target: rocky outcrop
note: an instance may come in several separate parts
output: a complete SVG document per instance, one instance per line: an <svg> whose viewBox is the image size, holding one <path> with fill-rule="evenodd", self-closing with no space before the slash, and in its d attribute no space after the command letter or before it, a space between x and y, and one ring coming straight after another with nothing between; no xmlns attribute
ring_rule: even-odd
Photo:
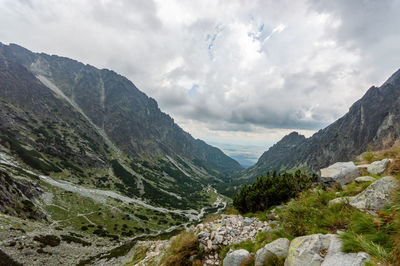
<svg viewBox="0 0 400 266"><path fill-rule="evenodd" d="M359 209L363 209L377 211L382 209L391 202L391 197L394 190L399 186L398 181L394 177L390 176L386 176L376 181L369 186L363 191L359 194L353 197L350 197L349 200L350 205Z"/></svg>
<svg viewBox="0 0 400 266"><path fill-rule="evenodd" d="M284 238L280 238L268 244L263 248L259 249L256 253L255 266L260 266L264 265L266 258L272 254L278 257L287 257L290 242L288 239Z"/></svg>
<svg viewBox="0 0 400 266"><path fill-rule="evenodd" d="M352 206L358 209L362 210L375 211L382 210L385 206L391 202L392 194L399 185L399 182L394 177L390 176L386 176L374 182L370 185L363 191L357 195L352 197L340 197L329 201L328 205L331 205L344 202L348 203Z"/></svg>
<svg viewBox="0 0 400 266"><path fill-rule="evenodd" d="M316 234L312 235L304 236L293 239L290 245L288 255L285 261L285 266L302 266L304 265L317 266L321 265L326 266L336 265L347 266L359 266L364 265L364 263L371 258L367 253L363 252L355 253L343 253L341 250L342 244L337 235L329 234L324 235L322 234Z"/></svg>
<svg viewBox="0 0 400 266"><path fill-rule="evenodd" d="M358 183L361 183L372 182L376 181L376 178L369 176L359 176L361 177L357 177L354 181Z"/></svg>
<svg viewBox="0 0 400 266"><path fill-rule="evenodd" d="M288 256L285 262L285 266L290 266L311 265L309 266L319 265L323 262L326 252L330 245L331 239L333 235L314 234L314 235L303 236L293 239L289 247Z"/></svg>
<svg viewBox="0 0 400 266"><path fill-rule="evenodd" d="M340 239L335 235L331 237L331 241L324 260L320 266L351 266L364 265L365 262L370 260L370 255L364 252L352 253L346 253L342 252L342 243Z"/></svg>
<svg viewBox="0 0 400 266"><path fill-rule="evenodd" d="M223 261L223 266L241 266L244 261L250 256L250 254L247 250L241 249L240 250L236 250L229 253L227 255Z"/></svg>
<svg viewBox="0 0 400 266"><path fill-rule="evenodd" d="M382 159L384 160L372 162L369 166L368 164L367 171L371 174L379 175L385 172L387 166L390 162L390 159Z"/></svg>
<svg viewBox="0 0 400 266"><path fill-rule="evenodd" d="M345 185L349 183L358 177L359 173L358 169L353 162L338 162L326 168L321 169L320 172L321 170L320 182L321 182L328 185L331 184L340 183L341 185Z"/></svg>

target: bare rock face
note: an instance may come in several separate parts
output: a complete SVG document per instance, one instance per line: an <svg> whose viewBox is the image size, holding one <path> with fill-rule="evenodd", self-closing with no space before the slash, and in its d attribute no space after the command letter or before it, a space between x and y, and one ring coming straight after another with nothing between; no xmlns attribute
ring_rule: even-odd
<svg viewBox="0 0 400 266"><path fill-rule="evenodd" d="M333 184L337 182L341 184L341 185L345 185L349 183L358 177L359 173L358 169L353 162L338 162L326 168L321 169L321 174L320 181L325 184Z"/></svg>
<svg viewBox="0 0 400 266"><path fill-rule="evenodd" d="M364 252L352 253L346 253L342 252L342 242L337 236L333 236L331 239L330 245L324 260L321 266L351 266L364 265L365 262L370 260L370 255Z"/></svg>
<svg viewBox="0 0 400 266"><path fill-rule="evenodd" d="M369 176L360 176L362 177L357 177L355 180L355 182L360 183L371 182L376 181L376 178Z"/></svg>
<svg viewBox="0 0 400 266"><path fill-rule="evenodd" d="M264 263L267 257L268 256L272 254L276 255L278 257L287 257L290 242L288 239L284 238L280 238L266 245L265 246L264 248L260 249L256 252L256 257L255 264L256 266L260 266L264 265Z"/></svg>
<svg viewBox="0 0 400 266"><path fill-rule="evenodd" d="M250 255L250 254L247 250L241 249L240 250L236 250L230 253L228 253L223 262L223 266L240 266L244 260L245 261Z"/></svg>
<svg viewBox="0 0 400 266"><path fill-rule="evenodd" d="M390 162L390 159L384 159L380 161L376 161L370 164L367 168L368 172L371 174L381 174L385 171L387 166Z"/></svg>
<svg viewBox="0 0 400 266"><path fill-rule="evenodd" d="M364 209L371 210L375 211L383 209L391 200L391 195L394 190L399 186L398 181L394 177L390 176L386 176L378 180L373 183L362 192L355 196L349 198L350 205L359 209Z"/></svg>
<svg viewBox="0 0 400 266"><path fill-rule="evenodd" d="M335 265L346 266L360 266L370 259L370 257L366 252L352 253L344 253L341 251L342 245L341 241L337 235L329 234L324 235L322 234L316 234L312 235L304 236L293 239L290 245L288 256L285 261L285 266L301 266L305 265L320 266L331 266Z"/></svg>

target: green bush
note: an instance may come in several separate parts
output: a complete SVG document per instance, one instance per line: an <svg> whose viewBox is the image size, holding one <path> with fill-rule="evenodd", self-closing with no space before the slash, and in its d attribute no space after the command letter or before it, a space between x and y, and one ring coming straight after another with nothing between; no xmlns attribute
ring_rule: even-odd
<svg viewBox="0 0 400 266"><path fill-rule="evenodd" d="M266 177L259 177L254 184L245 186L238 194L233 197L233 204L241 213L262 211L267 209L272 206L281 204L298 195L300 192L310 188L311 186L317 179L317 175L308 176L297 171L293 174L288 173L278 174L275 171L272 176L268 173Z"/></svg>

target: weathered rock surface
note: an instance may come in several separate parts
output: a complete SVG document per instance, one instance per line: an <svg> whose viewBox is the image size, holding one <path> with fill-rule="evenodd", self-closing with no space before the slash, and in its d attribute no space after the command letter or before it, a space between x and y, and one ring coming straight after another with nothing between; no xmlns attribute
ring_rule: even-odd
<svg viewBox="0 0 400 266"><path fill-rule="evenodd" d="M382 174L386 169L386 168L390 161L390 159L384 159L380 161L376 161L370 164L367 168L368 172L371 174Z"/></svg>
<svg viewBox="0 0 400 266"><path fill-rule="evenodd" d="M344 253L341 251L342 245L341 241L337 235L329 234L324 235L320 234L315 234L313 235L304 236L293 239L290 245L288 256L285 261L285 266L301 266L305 265L326 266L360 266L370 259L370 255L364 252L354 253Z"/></svg>
<svg viewBox="0 0 400 266"><path fill-rule="evenodd" d="M345 185L357 178L359 174L359 170L358 169L353 162L338 162L326 168L321 169L321 175L320 180L322 183L329 184L333 184L337 182L341 184L341 185Z"/></svg>
<svg viewBox="0 0 400 266"><path fill-rule="evenodd" d="M264 263L267 257L268 256L272 254L276 255L278 257L287 257L290 242L288 239L284 238L280 238L268 244L263 248L259 249L256 253L256 257L255 264L256 266L260 266L264 265Z"/></svg>
<svg viewBox="0 0 400 266"><path fill-rule="evenodd" d="M293 239L289 247L288 256L285 261L285 266L297 266L308 265L312 266L317 265L319 266L323 262L325 253L328 249L330 245L331 240L333 236L332 234L322 235L324 234L315 234L313 235L304 236Z"/></svg>
<svg viewBox="0 0 400 266"><path fill-rule="evenodd" d="M363 210L377 211L382 209L391 202L391 195L394 190L399 186L399 182L394 177L390 176L386 176L374 182L363 191L357 195L352 197L341 197L333 199L328 203L329 206L338 203L347 202L354 207Z"/></svg>
<svg viewBox="0 0 400 266"><path fill-rule="evenodd" d="M399 186L398 181L394 177L390 176L386 176L376 181L366 188L364 191L353 197L350 197L349 200L350 205L359 209L366 209L375 211L383 209L385 205L391 202L391 195L394 190Z"/></svg>
<svg viewBox="0 0 400 266"><path fill-rule="evenodd" d="M359 176L361 177L357 177L355 180L355 182L359 183L372 182L376 181L376 178L375 178L371 176Z"/></svg>
<svg viewBox="0 0 400 266"><path fill-rule="evenodd" d="M247 250L241 249L240 250L236 250L232 252L227 254L227 255L223 261L223 266L240 266L244 260L246 260L250 255L250 254Z"/></svg>
<svg viewBox="0 0 400 266"><path fill-rule="evenodd" d="M352 253L346 253L342 252L342 242L337 236L333 236L331 239L330 245L328 249L327 253L323 262L321 265L324 266L353 266L364 265L365 262L370 260L370 255L364 252Z"/></svg>

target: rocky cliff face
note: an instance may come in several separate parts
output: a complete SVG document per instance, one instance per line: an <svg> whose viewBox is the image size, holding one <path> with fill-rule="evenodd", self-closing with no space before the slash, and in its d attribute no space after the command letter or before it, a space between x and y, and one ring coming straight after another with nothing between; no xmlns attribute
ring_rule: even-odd
<svg viewBox="0 0 400 266"><path fill-rule="evenodd" d="M156 158L167 155L173 156L178 155L192 160L197 159L222 172L233 172L241 169L240 165L234 160L224 154L220 150L194 138L178 126L170 116L160 111L156 101L143 93L128 79L112 71L105 69L100 69L66 58L51 55L33 53L19 46L12 44L8 46L2 45L2 53L28 71L59 96L63 98L86 117L112 141L122 151L137 159ZM30 97L32 91L27 91L26 97Z"/></svg>
<svg viewBox="0 0 400 266"><path fill-rule="evenodd" d="M309 168L316 171L333 163L339 161L347 161L364 152L370 149L374 150L388 148L400 137L400 70L394 74L381 87L371 87L364 96L350 107L349 112L332 124L316 133L311 138L306 138L294 132L284 138L272 147L261 156L256 165L245 171L243 176L247 178L263 174L268 171L279 170L288 170L294 168Z"/></svg>

